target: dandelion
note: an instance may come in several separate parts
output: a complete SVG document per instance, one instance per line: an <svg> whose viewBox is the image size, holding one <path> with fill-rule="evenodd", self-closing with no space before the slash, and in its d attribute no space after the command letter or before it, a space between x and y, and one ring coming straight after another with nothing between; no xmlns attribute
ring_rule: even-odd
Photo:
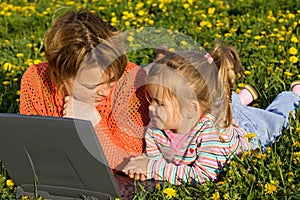
<svg viewBox="0 0 300 200"><path fill-rule="evenodd" d="M10 82L8 81L3 81L2 84L6 86L10 84Z"/></svg>
<svg viewBox="0 0 300 200"><path fill-rule="evenodd" d="M156 187L157 190L160 190L161 188L161 186L158 182L155 187Z"/></svg>
<svg viewBox="0 0 300 200"><path fill-rule="evenodd" d="M191 6L187 3L186 3L182 5L184 6L183 7L186 9L190 7Z"/></svg>
<svg viewBox="0 0 300 200"><path fill-rule="evenodd" d="M229 200L230 198L229 194L227 193L226 192L223 196L224 200Z"/></svg>
<svg viewBox="0 0 300 200"><path fill-rule="evenodd" d="M251 71L246 70L245 72L244 70L244 74L247 75L251 75Z"/></svg>
<svg viewBox="0 0 300 200"><path fill-rule="evenodd" d="M291 56L289 59L290 62L293 63L297 63L298 61L298 57L294 56Z"/></svg>
<svg viewBox="0 0 300 200"><path fill-rule="evenodd" d="M37 59L33 61L33 64L36 65L41 63L42 61L39 59Z"/></svg>
<svg viewBox="0 0 300 200"><path fill-rule="evenodd" d="M28 200L30 198L27 196L22 196L21 200Z"/></svg>
<svg viewBox="0 0 300 200"><path fill-rule="evenodd" d="M239 83L238 86L240 88L242 88L247 84L243 83Z"/></svg>
<svg viewBox="0 0 300 200"><path fill-rule="evenodd" d="M293 55L296 55L297 53L297 49L293 47L292 46L289 50L289 53Z"/></svg>
<svg viewBox="0 0 300 200"><path fill-rule="evenodd" d="M292 35L291 40L292 42L297 43L298 43L298 37L297 39L296 35Z"/></svg>
<svg viewBox="0 0 300 200"><path fill-rule="evenodd" d="M19 58L24 57L24 54L22 53L17 53L16 57L17 56Z"/></svg>
<svg viewBox="0 0 300 200"><path fill-rule="evenodd" d="M261 45L257 47L260 49L265 49L266 47L266 45Z"/></svg>
<svg viewBox="0 0 300 200"><path fill-rule="evenodd" d="M183 46L187 45L187 42L184 40L183 40L179 43Z"/></svg>
<svg viewBox="0 0 300 200"><path fill-rule="evenodd" d="M130 42L134 41L134 37L133 36L129 36L128 35L127 40Z"/></svg>
<svg viewBox="0 0 300 200"><path fill-rule="evenodd" d="M259 40L263 37L259 36L254 36L255 41L256 40Z"/></svg>
<svg viewBox="0 0 300 200"><path fill-rule="evenodd" d="M272 193L276 192L278 184L279 184L279 181L277 180L271 180L270 183L267 183L264 188L264 191L268 194L274 194Z"/></svg>
<svg viewBox="0 0 300 200"><path fill-rule="evenodd" d="M295 147L300 147L300 142L298 141L293 141L293 144L291 144Z"/></svg>
<svg viewBox="0 0 300 200"><path fill-rule="evenodd" d="M256 134L254 133L247 133L245 136L246 138L251 139L255 138L256 136Z"/></svg>
<svg viewBox="0 0 300 200"><path fill-rule="evenodd" d="M213 194L212 199L215 200L219 200L220 199L220 195L218 191L217 191Z"/></svg>
<svg viewBox="0 0 300 200"><path fill-rule="evenodd" d="M167 189L163 189L165 190L163 191L166 195L168 199L170 199L176 196L176 190L175 190L172 188L165 188Z"/></svg>
<svg viewBox="0 0 300 200"><path fill-rule="evenodd" d="M294 152L293 154L292 152L292 157L295 158L300 158L300 152Z"/></svg>
<svg viewBox="0 0 300 200"><path fill-rule="evenodd" d="M255 156L259 159L263 159L262 160L266 159L267 155L264 153L260 153Z"/></svg>
<svg viewBox="0 0 300 200"><path fill-rule="evenodd" d="M6 179L6 185L9 187L13 187L14 185L14 181L13 183L12 179L8 179L7 181Z"/></svg>
<svg viewBox="0 0 300 200"><path fill-rule="evenodd" d="M208 13L209 15L213 15L216 9L215 7L210 7L212 8L208 8Z"/></svg>
<svg viewBox="0 0 300 200"><path fill-rule="evenodd" d="M149 20L148 23L149 25L153 25L154 24L154 20Z"/></svg>

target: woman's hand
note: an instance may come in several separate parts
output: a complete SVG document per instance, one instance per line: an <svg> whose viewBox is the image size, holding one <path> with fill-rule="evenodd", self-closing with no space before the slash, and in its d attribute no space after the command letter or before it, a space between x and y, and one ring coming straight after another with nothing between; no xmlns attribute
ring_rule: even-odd
<svg viewBox="0 0 300 200"><path fill-rule="evenodd" d="M147 167L149 159L144 156L137 156L139 157L134 157L130 158L129 162L126 164L122 171L126 174L131 178L136 178L134 179L139 180L143 181L147 179L148 179L146 175L147 173Z"/></svg>
<svg viewBox="0 0 300 200"><path fill-rule="evenodd" d="M76 118L86 120L88 120L92 122L93 126L97 125L101 119L100 113L98 111L95 106L90 104L76 99L71 96L66 96L65 99L65 101L63 113L63 117Z"/></svg>

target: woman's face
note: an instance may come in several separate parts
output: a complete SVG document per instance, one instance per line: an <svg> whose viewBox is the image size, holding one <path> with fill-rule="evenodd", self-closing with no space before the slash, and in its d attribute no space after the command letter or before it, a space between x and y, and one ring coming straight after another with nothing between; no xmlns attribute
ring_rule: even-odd
<svg viewBox="0 0 300 200"><path fill-rule="evenodd" d="M103 72L105 71L99 67L91 67L87 68L84 68L80 69L76 77L75 78L68 81L66 86L67 90L72 91L68 93L72 95L73 95L74 98L88 103L93 104L96 106L101 104L106 97L110 95L111 89L115 86L116 82L116 81L113 75L113 73L110 77L109 74Z"/></svg>

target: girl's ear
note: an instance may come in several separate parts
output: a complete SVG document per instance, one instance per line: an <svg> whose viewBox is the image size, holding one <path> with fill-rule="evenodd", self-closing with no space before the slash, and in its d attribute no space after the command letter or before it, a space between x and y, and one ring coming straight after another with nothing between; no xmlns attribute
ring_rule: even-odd
<svg viewBox="0 0 300 200"><path fill-rule="evenodd" d="M198 116L198 118L201 113L200 105L198 101L192 101L189 103L188 110L188 118L190 118L190 119L196 116Z"/></svg>

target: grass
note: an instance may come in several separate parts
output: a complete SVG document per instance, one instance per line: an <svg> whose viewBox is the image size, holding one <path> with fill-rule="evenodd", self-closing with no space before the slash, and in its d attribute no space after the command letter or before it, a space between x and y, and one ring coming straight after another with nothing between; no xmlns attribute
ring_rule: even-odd
<svg viewBox="0 0 300 200"><path fill-rule="evenodd" d="M80 0L69 1L55 0L50 1L24 0L3 0L0 9L0 112L19 113L19 96L21 76L28 66L45 60L43 35L55 17L69 7L86 8L93 10L119 29L128 32L127 38L128 56L131 61L143 66L153 60L153 47L158 43L167 43L170 49L181 49L194 48L200 46L206 49L210 49L214 41L219 38L234 45L240 53L243 65L246 71L244 77L238 81L237 91L245 84L251 83L259 93L259 98L252 106L266 108L273 99L280 91L289 90L290 83L296 79L300 79L299 66L300 13L299 0L206 0L202 1L190 0L150 0L138 2L134 1L114 0L110 1ZM232 160L229 165L224 168L224 172L218 182L208 182L203 185L194 186L187 184L176 186L168 184L158 187L152 192L144 192L136 195L134 199L281 199L300 199L300 127L298 110L296 119L291 119L291 127L280 136L277 141L263 154L255 151L245 152L242 157ZM0 199L15 199L15 187L1 162L0 166Z"/></svg>

